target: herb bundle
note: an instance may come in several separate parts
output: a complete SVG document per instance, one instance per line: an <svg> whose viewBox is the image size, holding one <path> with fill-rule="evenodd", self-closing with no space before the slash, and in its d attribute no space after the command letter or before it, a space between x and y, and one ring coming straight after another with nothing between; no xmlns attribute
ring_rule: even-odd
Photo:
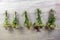
<svg viewBox="0 0 60 40"><path fill-rule="evenodd" d="M49 12L48 22L46 23L46 27L44 28L51 30L53 30L54 29L56 25L55 26L55 21L56 19L54 15L55 12L52 8Z"/></svg>
<svg viewBox="0 0 60 40"><path fill-rule="evenodd" d="M37 9L37 15L36 22L32 25L34 25L34 30L35 28L38 32L39 30L39 29L43 27L43 25L40 14L41 14L41 10Z"/></svg>
<svg viewBox="0 0 60 40"><path fill-rule="evenodd" d="M13 28L18 28L19 24L19 22L17 16L17 12L15 10L15 13L14 18L12 24L13 22Z"/></svg>
<svg viewBox="0 0 60 40"><path fill-rule="evenodd" d="M31 28L32 24L32 22L30 22L27 14L27 11L24 12L25 18L24 24L29 30Z"/></svg>
<svg viewBox="0 0 60 40"><path fill-rule="evenodd" d="M11 23L10 25L8 14L6 10L5 13L5 17L4 26L6 29L11 27Z"/></svg>

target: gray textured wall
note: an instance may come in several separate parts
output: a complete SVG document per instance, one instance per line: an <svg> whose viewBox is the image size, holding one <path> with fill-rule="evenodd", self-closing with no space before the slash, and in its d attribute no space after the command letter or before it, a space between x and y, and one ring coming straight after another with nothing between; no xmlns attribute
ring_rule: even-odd
<svg viewBox="0 0 60 40"><path fill-rule="evenodd" d="M59 12L58 11L60 11L59 9L59 6L58 5L56 6L56 3L55 0L50 0L49 2L48 0L44 1L44 0L41 0L41 1L20 1L18 0L17 1L16 0L14 1L14 0L10 0L8 1L8 0L5 0L5 1L4 0L1 0L1 3L0 3L0 40L60 40L60 31L59 31L60 29L59 29L59 23L60 23L59 19L60 20L60 16L58 16L59 15ZM34 23L36 17L35 17L36 8L40 8L42 10L42 14L41 14L42 20L44 22L44 25L46 22L47 21L47 17L48 17L48 11L52 8L53 9L56 10L55 16L56 16L57 19L56 22L57 27L56 28L54 31L51 32L49 32L43 29L41 29L41 32L36 32L31 30L29 31L29 30L27 30L27 28L25 26L24 29L22 29L20 28L20 29L13 29L14 31L11 32L11 31L7 30L3 27L2 23L3 24L3 21L4 21L4 12L5 12L5 10L8 10L8 13L9 13L10 19L12 23L13 17L14 16L14 11L17 11L17 13L20 14L18 15L19 16L20 25L23 26L23 22L24 22L24 16L21 15L23 14L24 10L27 10L30 20ZM57 2L57 4L60 4ZM58 7L58 8L57 8Z"/></svg>

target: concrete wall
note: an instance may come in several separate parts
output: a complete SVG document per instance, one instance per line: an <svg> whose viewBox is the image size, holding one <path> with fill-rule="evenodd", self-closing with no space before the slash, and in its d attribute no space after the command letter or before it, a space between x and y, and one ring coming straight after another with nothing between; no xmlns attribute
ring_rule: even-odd
<svg viewBox="0 0 60 40"><path fill-rule="evenodd" d="M41 29L41 32L38 32L30 30L30 31L26 29L28 28L24 27L23 29L19 28L21 29L13 29L13 31L12 32L8 30L7 30L3 27L4 17L5 10L8 10L9 15L10 19L10 22L12 22L14 14L14 11L17 11L18 17L19 15L20 26L23 26L24 19L24 15L23 17L22 15L25 10L27 10L30 20L34 23L36 18L35 14L36 10L36 8L40 8L42 11L42 15L41 13L42 20L44 23L45 24L47 20L48 16L48 12L51 8L57 11L56 8L57 10L56 5L56 4L55 0L53 0L47 1L49 0L43 1L45 0L41 1L43 0L39 1L21 1L17 0L19 1L14 0L16 1L12 0L14 1L10 0L11 1L5 0L6 1L2 0L1 0L0 7L0 40L59 40L59 36L60 38L59 33L60 32L59 29L60 31L59 26L60 21L57 20L60 20L58 15L60 14L55 13L56 18L57 18L56 22L57 26L55 30L51 32L49 32L43 29ZM59 9L59 8L58 7L58 9Z"/></svg>

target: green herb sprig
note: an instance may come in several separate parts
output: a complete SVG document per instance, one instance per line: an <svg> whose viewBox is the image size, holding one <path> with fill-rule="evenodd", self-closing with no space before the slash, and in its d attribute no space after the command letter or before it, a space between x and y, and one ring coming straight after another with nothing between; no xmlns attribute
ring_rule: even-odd
<svg viewBox="0 0 60 40"><path fill-rule="evenodd" d="M25 18L24 24L29 30L31 28L32 24L32 23L29 19L27 13L27 11L24 12Z"/></svg>
<svg viewBox="0 0 60 40"><path fill-rule="evenodd" d="M34 25L34 29L37 29L35 30L40 31L39 29L44 27L42 26L44 26L42 22L41 18L40 14L41 16L41 10L37 9L37 14L36 12L37 16L36 21L33 25Z"/></svg>
<svg viewBox="0 0 60 40"><path fill-rule="evenodd" d="M54 29L56 25L55 26L55 21L56 19L54 15L55 12L52 8L49 12L48 23L47 21L46 28L52 30Z"/></svg>
<svg viewBox="0 0 60 40"><path fill-rule="evenodd" d="M14 18L12 24L13 22L13 28L18 28L19 24L19 22L17 16L17 12L15 10L15 13Z"/></svg>
<svg viewBox="0 0 60 40"><path fill-rule="evenodd" d="M4 26L6 29L10 27L11 27L11 25L9 21L9 17L6 9L5 14Z"/></svg>

